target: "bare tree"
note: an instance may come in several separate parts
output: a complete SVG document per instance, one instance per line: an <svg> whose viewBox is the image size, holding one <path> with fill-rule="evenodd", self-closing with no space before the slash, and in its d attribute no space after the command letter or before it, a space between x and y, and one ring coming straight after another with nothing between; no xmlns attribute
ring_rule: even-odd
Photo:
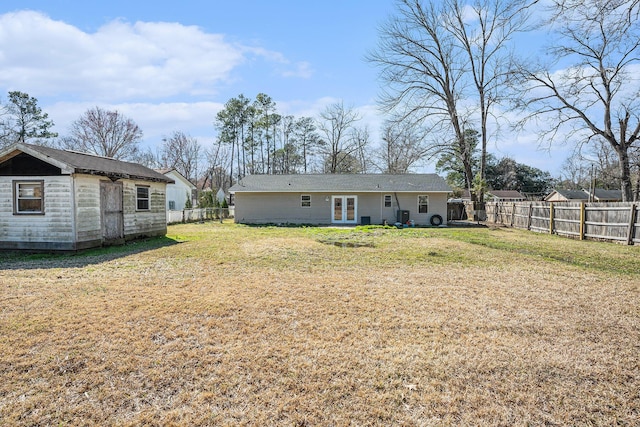
<svg viewBox="0 0 640 427"><path fill-rule="evenodd" d="M424 5L418 0L398 0L398 13L380 28L378 49L369 55L369 60L380 67L380 78L388 87L381 97L381 105L389 112L402 111L403 118L414 123L429 123L434 135L445 133L453 137L433 140L431 144L435 151L447 147L441 144L442 140L448 140L461 147L459 152L464 153L464 123L470 113L460 106L460 100L464 98L466 86L465 75L469 63L464 51L459 48L459 42L447 26L446 7L434 2ZM467 188L473 189L473 175L471 157L463 158L465 180Z"/></svg>
<svg viewBox="0 0 640 427"><path fill-rule="evenodd" d="M133 120L124 116L117 111L110 111L104 110L99 107L95 107L82 114L80 118L72 123L70 135L59 142L62 148L77 150L115 159L130 160L136 157L138 150L138 146L144 133Z"/></svg>
<svg viewBox="0 0 640 427"><path fill-rule="evenodd" d="M342 163L350 162L359 149L359 141L353 137L352 132L355 124L360 118L357 112L350 108L346 108L342 102L338 102L328 106L320 114L320 119L318 122L318 129L321 135L320 150L324 158L325 170L326 173L339 173L344 169Z"/></svg>
<svg viewBox="0 0 640 427"><path fill-rule="evenodd" d="M525 29L530 14L529 9L537 0L475 0L470 3L459 0L445 0L446 26L456 39L460 47L466 54L469 66L467 70L473 83L479 116L479 131L481 142L478 178L485 181L487 158L487 147L489 136L488 122L492 108L506 97L507 82L512 56L509 44L513 35ZM484 195L482 191L478 195L479 200L483 201Z"/></svg>
<svg viewBox="0 0 640 427"><path fill-rule="evenodd" d="M379 162L378 168L385 173L396 174L401 174L408 173L413 165L417 165L430 151L430 147L426 144L424 131L418 126L411 125L405 121L400 122L394 121L387 121L383 126L381 138L382 144L377 153L377 158Z"/></svg>
<svg viewBox="0 0 640 427"><path fill-rule="evenodd" d="M180 131L174 131L170 137L163 138L163 142L161 152L161 156L162 162L165 167L174 168L186 178L193 183L197 181L199 172L198 167L198 163L201 153L201 146L196 139Z"/></svg>
<svg viewBox="0 0 640 427"><path fill-rule="evenodd" d="M639 1L619 0L553 0L554 15L549 25L554 32L554 44L549 51L551 61L567 64L566 68L553 70L551 65L539 65L535 67L523 67L519 70L520 86L526 88L526 98L520 107L530 113L529 119L547 118L554 124L540 132L540 139L552 142L575 140L588 142L602 138L613 148L618 157L620 184L624 201L632 200L631 172L629 152L637 143L640 133L640 99L639 92L640 80L636 70L640 62L640 6Z"/></svg>

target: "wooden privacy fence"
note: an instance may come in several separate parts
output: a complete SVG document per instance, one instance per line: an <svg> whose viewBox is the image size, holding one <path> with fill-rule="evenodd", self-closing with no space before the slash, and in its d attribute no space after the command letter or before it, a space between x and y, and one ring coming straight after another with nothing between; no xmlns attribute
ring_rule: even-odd
<svg viewBox="0 0 640 427"><path fill-rule="evenodd" d="M498 224L540 232L545 232L558 235L577 238L581 240L592 239L620 242L629 245L640 242L640 203L631 202L613 203L557 202L521 202L511 203L489 202L486 206L487 221Z"/></svg>

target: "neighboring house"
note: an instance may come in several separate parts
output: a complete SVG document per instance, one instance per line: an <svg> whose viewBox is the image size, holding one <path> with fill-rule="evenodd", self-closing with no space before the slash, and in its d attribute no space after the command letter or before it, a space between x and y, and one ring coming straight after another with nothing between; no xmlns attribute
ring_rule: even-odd
<svg viewBox="0 0 640 427"><path fill-rule="evenodd" d="M594 202L622 202L622 194L621 190L608 190L597 188L593 191L593 195L590 190L584 190L587 194L588 199Z"/></svg>
<svg viewBox="0 0 640 427"><path fill-rule="evenodd" d="M76 250L110 244L117 244L134 238L167 234L165 198L166 185L174 182L170 178L141 165L93 155L27 144L16 144L0 152L0 249L57 250Z"/></svg>
<svg viewBox="0 0 640 427"><path fill-rule="evenodd" d="M412 174L394 175L372 174L302 174L298 175L251 175L243 178L229 190L235 201L235 221L240 223L265 224L315 224L322 225L337 224L377 224L413 221L417 225L439 225L447 220L447 200L452 188L437 174Z"/></svg>
<svg viewBox="0 0 640 427"><path fill-rule="evenodd" d="M620 190L607 190L596 188L592 195L591 190L553 190L550 194L546 196L544 200L550 202L573 202L582 201L605 202L617 202L622 201L622 195Z"/></svg>
<svg viewBox="0 0 640 427"><path fill-rule="evenodd" d="M167 211L184 211L187 200L191 199L191 206L195 207L195 194L197 187L193 184L179 172L174 168L166 169L158 170L156 171L168 177L175 182L167 185L166 193Z"/></svg>
<svg viewBox="0 0 640 427"><path fill-rule="evenodd" d="M588 194L581 190L572 190L554 189L550 194L545 197L544 201L553 202L583 201L588 201Z"/></svg>

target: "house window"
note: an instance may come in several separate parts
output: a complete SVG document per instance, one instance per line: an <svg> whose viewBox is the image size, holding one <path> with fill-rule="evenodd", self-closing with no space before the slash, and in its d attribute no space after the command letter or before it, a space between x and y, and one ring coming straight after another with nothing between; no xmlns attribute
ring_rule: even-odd
<svg viewBox="0 0 640 427"><path fill-rule="evenodd" d="M418 213L427 213L428 211L428 195L419 195L418 198Z"/></svg>
<svg viewBox="0 0 640 427"><path fill-rule="evenodd" d="M14 181L14 214L44 214L44 181Z"/></svg>
<svg viewBox="0 0 640 427"><path fill-rule="evenodd" d="M301 207L311 207L311 195L301 195Z"/></svg>
<svg viewBox="0 0 640 427"><path fill-rule="evenodd" d="M150 210L150 206L149 187L136 186L136 202L137 210Z"/></svg>
<svg viewBox="0 0 640 427"><path fill-rule="evenodd" d="M392 207L392 196L390 195L384 195L384 206L385 208L389 208Z"/></svg>
<svg viewBox="0 0 640 427"><path fill-rule="evenodd" d="M170 201L168 202L169 208L169 210L175 210L175 201Z"/></svg>

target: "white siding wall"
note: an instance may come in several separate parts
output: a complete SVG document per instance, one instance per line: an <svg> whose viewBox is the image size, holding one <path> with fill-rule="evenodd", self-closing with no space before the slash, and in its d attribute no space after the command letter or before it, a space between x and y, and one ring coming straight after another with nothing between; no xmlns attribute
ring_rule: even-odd
<svg viewBox="0 0 640 427"><path fill-rule="evenodd" d="M410 219L414 220L417 225L429 225L429 221L432 215L437 214L441 216L446 224L447 212L447 193L398 193L397 197L391 193L249 193L237 192L235 196L235 221L240 223L325 224L331 224L331 195L356 195L358 199L357 204L357 220L359 224L362 216L369 216L372 224L381 224L385 219L390 225L396 221L396 213L399 208L410 211ZM418 194L429 194L428 212L424 214L418 214ZM301 194L311 194L311 208L302 208L300 202ZM392 208L384 208L384 194L392 194Z"/></svg>
<svg viewBox="0 0 640 427"><path fill-rule="evenodd" d="M72 249L75 238L73 225L74 215L72 207L72 180L70 176L22 177L0 177L0 247L7 248L17 248L28 247L35 243L43 243L42 248L52 248ZM12 182L16 180L44 180L44 215L13 215L13 193Z"/></svg>
<svg viewBox="0 0 640 427"><path fill-rule="evenodd" d="M78 242L96 241L102 239L100 195L100 178L95 176L85 175L76 175L75 181L76 205L76 233Z"/></svg>
<svg viewBox="0 0 640 427"><path fill-rule="evenodd" d="M123 185L124 235L125 233L125 239L129 239L142 236L149 236L162 235L166 234L167 227L166 222L166 184L141 181L137 183L141 185L149 187L150 203L150 211L137 211L136 206L136 181L124 180Z"/></svg>

